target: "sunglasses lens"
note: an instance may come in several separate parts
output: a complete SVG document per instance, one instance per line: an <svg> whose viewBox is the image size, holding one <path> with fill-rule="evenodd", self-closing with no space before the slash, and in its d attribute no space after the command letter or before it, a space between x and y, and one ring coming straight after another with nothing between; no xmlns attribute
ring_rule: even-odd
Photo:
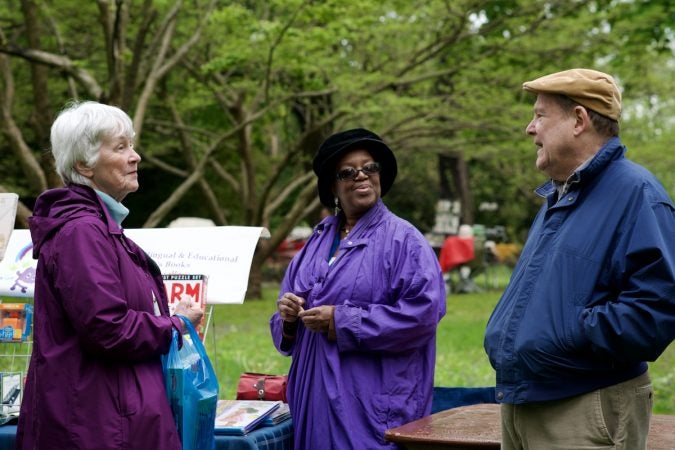
<svg viewBox="0 0 675 450"><path fill-rule="evenodd" d="M366 164L363 168L359 169L351 168L346 168L337 172L337 178L342 181L349 180L355 180L357 177L359 172L362 172L367 175L372 175L380 172L380 164L376 162Z"/></svg>
<svg viewBox="0 0 675 450"><path fill-rule="evenodd" d="M377 173L380 171L380 167L379 163L371 163L366 165L365 165L362 170L364 172L369 175Z"/></svg>
<svg viewBox="0 0 675 450"><path fill-rule="evenodd" d="M352 179L356 178L358 171L355 169L351 168L347 168L338 172L337 175L338 179L343 180Z"/></svg>

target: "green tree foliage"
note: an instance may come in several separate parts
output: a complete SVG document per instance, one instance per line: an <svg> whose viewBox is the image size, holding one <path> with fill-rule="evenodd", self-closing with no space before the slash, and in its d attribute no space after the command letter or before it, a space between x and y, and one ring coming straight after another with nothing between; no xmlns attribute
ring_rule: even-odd
<svg viewBox="0 0 675 450"><path fill-rule="evenodd" d="M672 195L675 191L673 176L673 19L672 7L668 1L538 0L479 1L271 0L266 2L201 0L100 0L94 3L71 0L7 0L0 5L1 189L20 193L23 202L19 223L25 223L33 199L45 188L57 185L47 150L49 122L69 99L94 99L122 106L133 117L143 158L140 192L128 198L131 215L126 226L163 226L179 215L209 216L218 224L268 226L273 236L261 244L253 265L254 279L263 263L296 224L316 222L319 209L310 163L317 146L331 132L360 125L382 134L398 155L400 175L386 200L391 208L427 232L433 224L435 204L440 195L439 154L457 163L455 174L466 179L451 194L462 201L465 221L506 225L512 238L521 240L540 201L531 190L544 179L534 168L534 147L523 131L531 115L533 98L520 90L521 82L557 70L585 66L612 72L625 90L624 136L632 156L659 175ZM482 202L498 202L498 211L486 213L474 207Z"/></svg>

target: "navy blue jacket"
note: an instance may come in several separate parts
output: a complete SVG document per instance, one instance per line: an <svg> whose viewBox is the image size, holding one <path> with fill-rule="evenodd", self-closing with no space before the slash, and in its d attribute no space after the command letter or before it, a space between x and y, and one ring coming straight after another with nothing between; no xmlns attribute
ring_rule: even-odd
<svg viewBox="0 0 675 450"><path fill-rule="evenodd" d="M560 200L552 183L548 182L536 190L548 200L538 212L509 284L488 322L484 346L495 372L497 401L514 404L565 398L622 382L645 372L649 361L655 360L675 338L675 208L664 188L648 170L624 158L625 148L618 138L611 138L587 166L577 173L578 181Z"/></svg>

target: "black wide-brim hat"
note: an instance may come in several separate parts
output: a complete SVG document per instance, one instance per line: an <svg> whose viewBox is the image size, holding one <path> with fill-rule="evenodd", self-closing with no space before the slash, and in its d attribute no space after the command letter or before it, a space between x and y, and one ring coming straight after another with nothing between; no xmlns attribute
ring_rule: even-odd
<svg viewBox="0 0 675 450"><path fill-rule="evenodd" d="M334 206L334 195L331 187L336 179L336 164L341 157L350 150L361 149L368 151L381 166L380 175L381 197L385 196L392 186L397 174L397 162L392 151L377 134L362 128L357 128L336 133L328 137L320 146L313 160L313 169L318 178L317 182L320 200L322 204L330 208Z"/></svg>

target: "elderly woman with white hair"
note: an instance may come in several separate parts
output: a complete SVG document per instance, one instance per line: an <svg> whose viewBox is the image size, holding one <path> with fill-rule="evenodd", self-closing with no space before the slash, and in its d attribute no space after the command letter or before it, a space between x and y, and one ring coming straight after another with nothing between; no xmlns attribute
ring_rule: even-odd
<svg viewBox="0 0 675 450"><path fill-rule="evenodd" d="M165 390L161 358L170 348L173 328L183 329L181 318L170 316L160 270L148 255L124 234L121 224L129 211L120 202L130 193L138 190L138 166L141 158L134 148L134 132L131 119L119 108L94 102L72 103L59 114L51 128L51 143L57 171L66 187L46 191L38 197L29 223L33 244L33 256L38 260L34 300L34 344L20 414L16 449L94 449L180 449L181 445ZM183 302L176 309L196 325L203 314L198 306Z"/></svg>

